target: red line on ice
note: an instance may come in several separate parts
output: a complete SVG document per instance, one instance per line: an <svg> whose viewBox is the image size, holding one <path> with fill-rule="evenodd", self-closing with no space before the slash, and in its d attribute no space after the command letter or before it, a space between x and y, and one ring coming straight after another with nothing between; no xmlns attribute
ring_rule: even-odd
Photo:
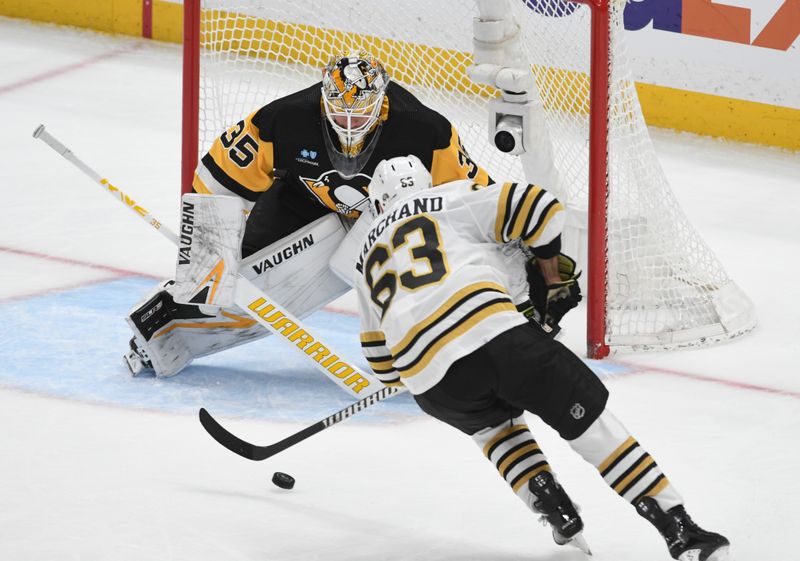
<svg viewBox="0 0 800 561"><path fill-rule="evenodd" d="M351 316L358 317L359 313L355 311L345 309L336 307L324 306L323 310L328 312Z"/></svg>
<svg viewBox="0 0 800 561"><path fill-rule="evenodd" d="M65 264L106 271L119 276L131 276L150 277L155 278L155 276L136 271L99 264L89 262L76 259L62 257L35 252L26 250L22 250L8 247L0 246L0 252L4 252L39 259L53 261Z"/></svg>
<svg viewBox="0 0 800 561"><path fill-rule="evenodd" d="M101 61L115 57L130 51L130 49L124 49L102 54L83 61L64 66L6 85L0 86L0 94L15 90L40 82L50 79L63 74L89 66Z"/></svg>
<svg viewBox="0 0 800 561"><path fill-rule="evenodd" d="M93 285L111 281L120 278L126 278L122 275L98 278L81 282L43 289L30 292L17 294L4 298L0 298L0 304L5 304L10 302L34 298L50 294L78 289Z"/></svg>
<svg viewBox="0 0 800 561"><path fill-rule="evenodd" d="M0 304L40 296L47 294L80 288L120 278L131 276L157 278L155 276L135 271L73 259L44 254L31 251L0 246L0 253L4 252L17 255L56 262L72 266L84 267L109 273L113 276L95 279L23 293L0 299Z"/></svg>
<svg viewBox="0 0 800 561"><path fill-rule="evenodd" d="M657 373L671 375L701 381L719 384L740 389L744 389L766 393L796 398L800 398L800 393L788 390L774 388L708 376L660 367L630 363L622 361L614 361L615 363L635 369L639 373L653 372Z"/></svg>

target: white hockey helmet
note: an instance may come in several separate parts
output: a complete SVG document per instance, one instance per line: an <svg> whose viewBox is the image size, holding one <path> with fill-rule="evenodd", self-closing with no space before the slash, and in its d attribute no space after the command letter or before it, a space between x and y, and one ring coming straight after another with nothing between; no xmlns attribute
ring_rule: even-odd
<svg viewBox="0 0 800 561"><path fill-rule="evenodd" d="M432 176L417 156L409 155L381 161L376 167L369 188L369 195L372 206L376 214L381 214L392 202L396 197L414 193L432 187Z"/></svg>
<svg viewBox="0 0 800 561"><path fill-rule="evenodd" d="M356 175L367 161L377 140L389 78L381 63L371 56L363 52L354 52L346 55L334 57L324 68L321 91L323 112L326 118L327 126L325 132L326 147L333 163L339 172L346 176ZM338 142L334 143L330 137L329 128L338 136Z"/></svg>

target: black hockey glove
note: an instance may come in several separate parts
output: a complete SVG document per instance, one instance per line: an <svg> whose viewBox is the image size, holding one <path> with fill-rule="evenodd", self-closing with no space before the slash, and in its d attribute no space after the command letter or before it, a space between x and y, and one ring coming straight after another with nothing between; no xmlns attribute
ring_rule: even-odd
<svg viewBox="0 0 800 561"><path fill-rule="evenodd" d="M559 324L564 315L570 310L576 307L582 298L578 280L582 271L576 272L576 262L567 255L558 254L558 266L561 282L547 285L535 259L531 259L526 265L526 269L530 286L529 293L533 309L526 317L535 321L551 336L555 337L561 329Z"/></svg>

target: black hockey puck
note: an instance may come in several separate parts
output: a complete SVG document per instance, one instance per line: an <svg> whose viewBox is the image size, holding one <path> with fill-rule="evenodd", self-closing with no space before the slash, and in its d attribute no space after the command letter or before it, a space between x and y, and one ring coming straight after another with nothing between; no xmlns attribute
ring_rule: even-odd
<svg viewBox="0 0 800 561"><path fill-rule="evenodd" d="M291 476L285 473L281 472L274 472L272 479L272 483L277 486L284 489L292 489L295 483L295 479Z"/></svg>

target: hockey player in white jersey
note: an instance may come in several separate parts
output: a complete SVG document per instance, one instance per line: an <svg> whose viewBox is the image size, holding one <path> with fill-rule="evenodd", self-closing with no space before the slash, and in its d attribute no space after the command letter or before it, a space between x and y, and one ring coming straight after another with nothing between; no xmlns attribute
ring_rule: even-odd
<svg viewBox="0 0 800 561"><path fill-rule="evenodd" d="M574 354L520 314L512 301L510 278L501 247L515 239L530 248L544 271L557 270L560 233L564 220L561 205L541 187L509 183L486 187L462 179L430 189L430 176L416 157L386 159L378 165L369 192L376 215L366 234L356 268L364 354L378 377L386 384L405 384L425 412L471 436L517 495L535 512L547 518L557 544L582 542L583 523L568 495L558 482L522 416L525 410L539 416L600 472L604 480L662 533L672 557L683 561L720 561L728 558L728 539L698 527L685 511L682 498L653 459L606 407L608 391L591 370ZM553 301L564 287L551 285Z"/></svg>

